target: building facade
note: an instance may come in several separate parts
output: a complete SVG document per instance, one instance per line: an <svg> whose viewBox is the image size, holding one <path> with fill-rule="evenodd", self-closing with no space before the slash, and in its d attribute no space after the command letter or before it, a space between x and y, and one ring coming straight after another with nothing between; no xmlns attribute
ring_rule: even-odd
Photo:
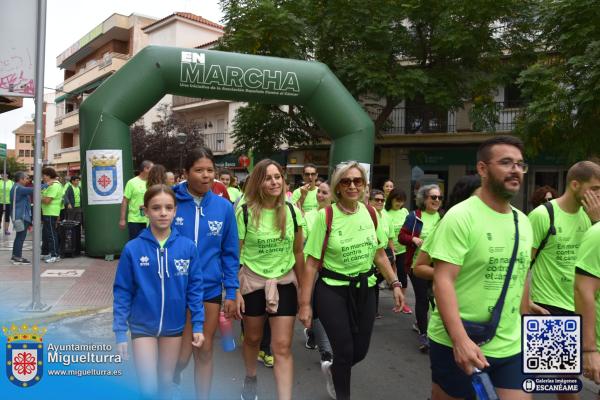
<svg viewBox="0 0 600 400"><path fill-rule="evenodd" d="M18 162L27 166L27 172L33 173L34 157L34 137L35 129L33 121L27 121L13 131L15 138L15 155Z"/></svg>

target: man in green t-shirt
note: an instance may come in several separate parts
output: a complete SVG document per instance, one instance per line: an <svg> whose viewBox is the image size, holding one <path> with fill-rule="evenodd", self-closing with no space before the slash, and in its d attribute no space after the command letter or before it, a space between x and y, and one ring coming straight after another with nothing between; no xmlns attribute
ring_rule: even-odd
<svg viewBox="0 0 600 400"><path fill-rule="evenodd" d="M119 224L120 229L128 228L129 240L136 238L142 230L146 228L148 220L143 211L143 199L146 189L148 175L154 164L152 161L144 160L140 166L140 174L129 180L125 186L123 200L122 200Z"/></svg>
<svg viewBox="0 0 600 400"><path fill-rule="evenodd" d="M318 177L316 166L313 164L305 164L303 168L303 176L305 184L292 192L292 203L296 205L305 213L314 209L318 209L317 192L316 182Z"/></svg>
<svg viewBox="0 0 600 400"><path fill-rule="evenodd" d="M8 178L8 175L3 175L3 179L0 182L0 194L1 192L0 199L1 202L0 207L0 221L2 218L2 214L4 214L4 231L5 235L10 235L9 226L10 222L10 218L12 210L11 205L10 193L14 183L11 179Z"/></svg>
<svg viewBox="0 0 600 400"><path fill-rule="evenodd" d="M60 214L63 196L63 189L61 184L58 179L58 175L54 169L50 167L46 167L42 169L42 178L47 187L41 191L42 229L42 257L48 263L53 263L60 260L59 253L59 239L56 226Z"/></svg>
<svg viewBox="0 0 600 400"><path fill-rule="evenodd" d="M575 275L575 311L582 316L583 366L584 376L595 381L596 384L600 384L600 245L600 223L597 223L585 233L577 255Z"/></svg>
<svg viewBox="0 0 600 400"><path fill-rule="evenodd" d="M78 221L81 225L83 221L82 215L83 216L81 204L81 196L80 177L76 175L70 177L70 182L66 184L66 188L65 193L64 200L66 211L66 218L70 220Z"/></svg>
<svg viewBox="0 0 600 400"><path fill-rule="evenodd" d="M522 392L523 377L521 365L520 306L529 265L532 240L531 225L525 215L511 207L510 201L519 191L528 166L523 162L523 143L513 136L495 136L482 143L477 153L477 170L482 179L481 193L453 207L439 224L428 251L434 262L434 291L437 307L431 317L428 330L432 376L432 400L475 397L470 376L477 368L487 372L501 399L527 399L531 396ZM491 319L491 311L500 297L515 244L515 217L518 221L518 235L517 252L497 330L491 340L480 347L471 339L463 325L462 320L485 322Z"/></svg>
<svg viewBox="0 0 600 400"><path fill-rule="evenodd" d="M535 309L535 305L541 307L553 315L574 315L574 287L575 265L578 250L583 236L593 222L600 220L600 185L600 166L590 161L582 161L572 165L567 174L567 185L565 193L557 199L551 201L549 206L553 209L555 233L548 235L550 227L550 218L549 213L545 205L540 205L529 214L529 219L532 225L534 236L532 254L536 257L532 268L531 291L531 299L536 305L530 304L530 311L541 313L545 310ZM548 238L542 250L538 253L541 243L547 236Z"/></svg>

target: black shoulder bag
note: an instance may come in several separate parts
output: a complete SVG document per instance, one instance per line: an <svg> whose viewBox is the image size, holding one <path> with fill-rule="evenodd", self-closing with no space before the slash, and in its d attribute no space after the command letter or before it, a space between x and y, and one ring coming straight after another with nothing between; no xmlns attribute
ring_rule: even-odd
<svg viewBox="0 0 600 400"><path fill-rule="evenodd" d="M512 275L513 268L516 260L519 244L518 213L512 209L515 227L515 240L513 250L504 282L501 293L493 309L491 317L488 322L475 322L462 319L461 320L469 338L479 346L481 346L491 341L494 337L499 323L508 288Z"/></svg>

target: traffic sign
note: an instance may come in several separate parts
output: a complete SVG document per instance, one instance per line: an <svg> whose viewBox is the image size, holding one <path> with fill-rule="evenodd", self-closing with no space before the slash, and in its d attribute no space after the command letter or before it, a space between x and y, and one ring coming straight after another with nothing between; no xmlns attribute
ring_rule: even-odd
<svg viewBox="0 0 600 400"><path fill-rule="evenodd" d="M5 158L6 156L7 145L4 143L0 143L0 157L1 157Z"/></svg>

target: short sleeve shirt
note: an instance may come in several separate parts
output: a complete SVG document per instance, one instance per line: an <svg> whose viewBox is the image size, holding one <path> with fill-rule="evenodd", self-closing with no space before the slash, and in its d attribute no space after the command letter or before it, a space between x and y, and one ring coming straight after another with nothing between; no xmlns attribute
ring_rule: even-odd
<svg viewBox="0 0 600 400"><path fill-rule="evenodd" d="M307 195L302 206L304 213L314 210L318 209L318 203L316 195L317 194L317 190L316 186L314 190L308 191ZM297 203L301 196L301 191L299 187L292 193L292 203L295 204Z"/></svg>
<svg viewBox="0 0 600 400"><path fill-rule="evenodd" d="M124 196L128 201L128 208L127 221L131 223L148 223L148 218L140 213L140 209L143 205L143 198L147 188L146 187L147 182L136 176L128 181L125 187Z"/></svg>
<svg viewBox="0 0 600 400"><path fill-rule="evenodd" d="M332 206L333 216L331 231L323 262L324 268L349 276L356 276L360 273L368 272L372 268L376 250L385 248L388 240L383 224L379 223L376 230L368 210L364 204L358 203L359 210L355 213L348 215L341 212L337 206ZM325 209L318 211L318 216L313 226L304 250L306 256L311 256L316 259L320 260L326 229L326 218ZM349 282L323 278L324 282L333 286L348 286ZM369 277L368 286L374 286L376 282L376 276Z"/></svg>
<svg viewBox="0 0 600 400"><path fill-rule="evenodd" d="M244 241L240 258L241 263L257 274L268 279L280 277L288 273L295 266L294 243L294 225L291 213L286 204L286 228L285 237L281 239L281 233L276 226L276 217L275 210L263 209L260 216L260 222L257 227L253 219L251 209L248 207L248 222L247 227L244 222L242 206L236 209L236 216L239 239ZM298 208L294 206L298 226L303 229L305 225L304 217Z"/></svg>
<svg viewBox="0 0 600 400"><path fill-rule="evenodd" d="M585 233L582 239L575 264L579 268L600 279L600 223L597 223ZM600 351L600 291L597 291L595 297L596 303L595 307L596 313L596 345L598 350Z"/></svg>
<svg viewBox="0 0 600 400"><path fill-rule="evenodd" d="M385 212L390 218L390 223L393 229L394 235L394 244L395 254L401 254L406 252L406 247L399 243L398 239L401 229L404 224L409 212L406 208L402 208L398 210L393 210L391 209Z"/></svg>
<svg viewBox="0 0 600 400"><path fill-rule="evenodd" d="M433 214L430 214L426 212L422 212L421 219L423 223L422 229L419 237L425 242L428 238L435 230L441 218L440 214L437 212ZM412 262L413 267L417 257L421 249L417 249L414 253L413 258L413 264Z"/></svg>
<svg viewBox="0 0 600 400"><path fill-rule="evenodd" d="M306 226L305 233L304 231L305 240L308 240L309 235L316 220L318 216L318 210L316 209L305 213L304 218L305 218Z"/></svg>
<svg viewBox="0 0 600 400"><path fill-rule="evenodd" d="M237 201L238 198L241 197L241 193L240 190L234 187L228 187L227 190L229 197L230 201L233 202Z"/></svg>
<svg viewBox="0 0 600 400"><path fill-rule="evenodd" d="M42 203L41 207L42 209L42 215L47 216L59 216L63 197L63 188L59 181L55 181L45 189L41 191L41 197L52 198L51 202L47 204Z"/></svg>
<svg viewBox="0 0 600 400"><path fill-rule="evenodd" d="M492 309L499 297L503 286L514 245L515 229L513 213L498 213L490 208L477 196L473 196L450 209L435 231L435 240L427 245L431 259L443 261L458 265L460 269L454 285L457 299L460 317L467 320L479 322L489 321ZM517 255L500 320L495 337L481 348L484 354L490 357L503 358L518 354L521 350L521 326L520 305L529 265L533 233L529 221L523 213L517 211L518 216L519 236ZM452 342L446 330L438 308L432 314L428 330L429 339L452 348Z"/></svg>
<svg viewBox="0 0 600 400"><path fill-rule="evenodd" d="M4 194L1 199L1 204L10 204L12 203L12 199L10 197L10 193L12 188L14 184L12 180L9 179L5 181L4 180L0 180L0 192L3 192ZM4 189L5 186L5 191Z"/></svg>
<svg viewBox="0 0 600 400"><path fill-rule="evenodd" d="M554 211L556 235L550 235L545 247L538 255L532 270L531 297L534 302L559 307L574 312L574 286L575 264L578 250L585 232L590 228L591 222L583 208L572 214L562 210L554 199L551 203ZM541 205L532 211L529 216L533 231L533 247L537 249L549 230L550 220L548 212L545 206Z"/></svg>

